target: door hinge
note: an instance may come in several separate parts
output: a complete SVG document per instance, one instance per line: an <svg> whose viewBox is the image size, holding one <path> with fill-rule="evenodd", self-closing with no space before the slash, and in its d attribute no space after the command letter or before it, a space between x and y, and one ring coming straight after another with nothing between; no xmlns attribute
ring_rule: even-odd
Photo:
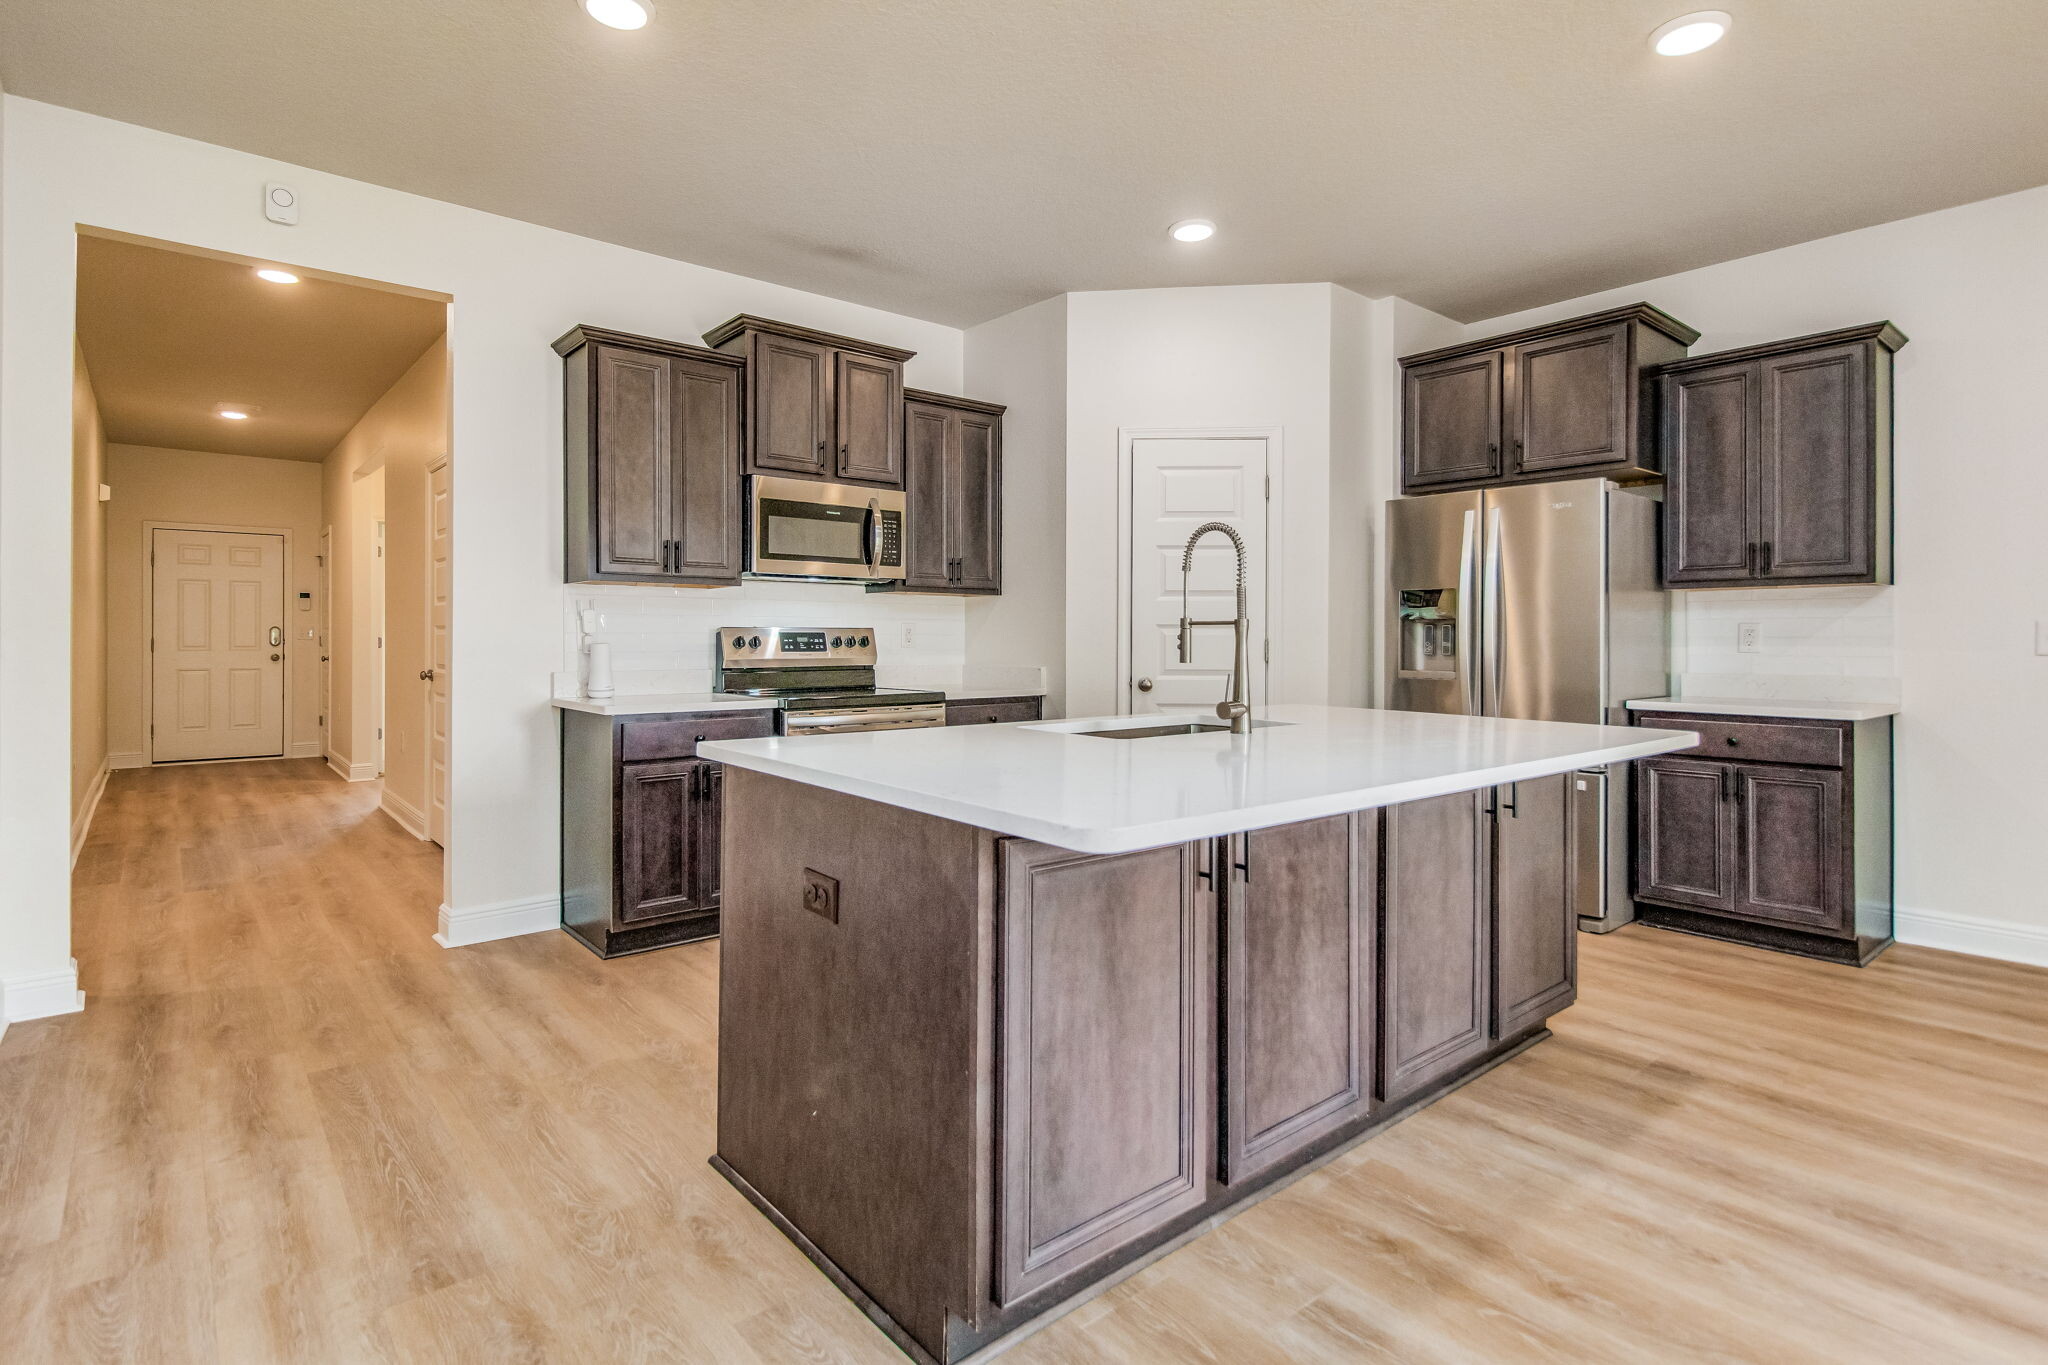
<svg viewBox="0 0 2048 1365"><path fill-rule="evenodd" d="M384 737L384 732L382 727L379 727L376 732L377 739L381 741Z"/></svg>
<svg viewBox="0 0 2048 1365"><path fill-rule="evenodd" d="M1263 641L1263 661L1267 663L1271 662L1271 646L1270 639Z"/></svg>
<svg viewBox="0 0 2048 1365"><path fill-rule="evenodd" d="M1266 500L1270 501L1271 495L1271 477L1268 475L1264 477L1264 495Z"/></svg>

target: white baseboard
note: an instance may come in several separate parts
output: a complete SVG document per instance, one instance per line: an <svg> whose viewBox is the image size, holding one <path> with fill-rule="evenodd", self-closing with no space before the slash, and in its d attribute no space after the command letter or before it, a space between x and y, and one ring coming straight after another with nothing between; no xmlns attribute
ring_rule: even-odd
<svg viewBox="0 0 2048 1365"><path fill-rule="evenodd" d="M74 816L71 833L71 866L75 868L88 834L99 803L104 793L111 770L109 759L103 759L81 806Z"/></svg>
<svg viewBox="0 0 2048 1365"><path fill-rule="evenodd" d="M323 742L317 739L309 741L295 741L288 747L287 756L294 759L319 758L323 757Z"/></svg>
<svg viewBox="0 0 2048 1365"><path fill-rule="evenodd" d="M380 775L375 764L350 763L337 754L329 753L325 755L327 766L345 781L357 782L374 780Z"/></svg>
<svg viewBox="0 0 2048 1365"><path fill-rule="evenodd" d="M107 763L110 768L117 770L150 767L148 755L137 751L129 751L108 754Z"/></svg>
<svg viewBox="0 0 2048 1365"><path fill-rule="evenodd" d="M78 988L77 962L73 958L66 967L54 971L0 978L0 1022L18 1022L80 1011L84 1008L85 996Z"/></svg>
<svg viewBox="0 0 2048 1365"><path fill-rule="evenodd" d="M1895 935L1898 942L2048 968L2048 925L2018 923L1933 911L1898 907L1895 912Z"/></svg>
<svg viewBox="0 0 2048 1365"><path fill-rule="evenodd" d="M555 929L561 925L561 902L558 894L535 898L504 902L456 910L444 904L439 909L439 930L433 937L443 948L453 948Z"/></svg>
<svg viewBox="0 0 2048 1365"><path fill-rule="evenodd" d="M417 807L399 797L387 787L382 794L379 808L410 835L423 841L428 839L425 816Z"/></svg>

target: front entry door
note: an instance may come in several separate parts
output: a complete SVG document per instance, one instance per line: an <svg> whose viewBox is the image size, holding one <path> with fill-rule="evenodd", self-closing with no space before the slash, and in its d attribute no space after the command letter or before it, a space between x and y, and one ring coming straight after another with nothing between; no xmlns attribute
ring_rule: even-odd
<svg viewBox="0 0 2048 1365"><path fill-rule="evenodd" d="M283 540L282 535L158 529L152 533L153 604L152 619L152 760L156 762L283 756L284 623Z"/></svg>
<svg viewBox="0 0 2048 1365"><path fill-rule="evenodd" d="M1127 713L1210 712L1226 696L1232 661L1232 633L1226 625L1196 628L1192 664L1179 663L1176 634L1182 607L1182 552L1190 533L1207 521L1221 521L1234 527L1245 541L1250 620L1248 696L1254 706L1268 704L1265 663L1267 554L1267 444L1264 438L1170 438L1134 438L1132 452L1129 675L1126 681ZM1235 613L1235 558L1228 538L1212 531L1197 547L1189 580L1188 613L1195 620L1228 621Z"/></svg>

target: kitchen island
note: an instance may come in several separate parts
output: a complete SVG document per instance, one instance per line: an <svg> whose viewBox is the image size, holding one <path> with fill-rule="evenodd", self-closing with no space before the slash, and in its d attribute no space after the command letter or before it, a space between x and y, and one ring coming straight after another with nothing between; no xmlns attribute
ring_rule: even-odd
<svg viewBox="0 0 2048 1365"><path fill-rule="evenodd" d="M1365 1137L1547 1036L1546 1020L1574 998L1575 928L1565 792L1575 770L1689 747L1687 732L1303 706L1259 708L1253 731L1111 737L1180 720L1157 716L705 743L702 753L727 765L717 1153L713 1163L913 1358L951 1365L1054 1314L1322 1158Z"/></svg>

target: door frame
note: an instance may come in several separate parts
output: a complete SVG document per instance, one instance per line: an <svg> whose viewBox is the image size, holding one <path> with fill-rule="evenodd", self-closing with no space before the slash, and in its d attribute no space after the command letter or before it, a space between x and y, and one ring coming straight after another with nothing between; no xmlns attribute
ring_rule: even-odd
<svg viewBox="0 0 2048 1365"><path fill-rule="evenodd" d="M1280 598L1281 560L1274 552L1277 516L1284 492L1281 426L1118 427L1115 678L1112 685L1119 715L1132 714L1131 592L1134 578L1135 442L1143 440L1262 440L1266 445L1265 552L1264 602L1260 606L1265 623L1263 642L1272 648L1254 667L1260 676L1256 692L1247 678L1254 705L1271 705L1272 656L1284 657L1282 625L1271 605ZM1247 645L1256 656L1261 652L1261 641Z"/></svg>
<svg viewBox="0 0 2048 1365"><path fill-rule="evenodd" d="M275 535L282 538L283 565L280 616L284 632L283 717L280 758L290 759L295 741L293 659L289 606L296 600L292 533L289 528L206 523L188 520L145 520L141 528L142 599L140 656L142 661L142 750L145 766L156 766L154 739L154 685L155 593L154 534L159 530L205 532L231 534ZM249 758L177 760L179 766L213 762L274 761L264 756Z"/></svg>
<svg viewBox="0 0 2048 1365"><path fill-rule="evenodd" d="M453 573L452 458L446 452L428 463L426 470L427 510L422 529L425 542L423 585L425 646L423 653L430 669L434 668L433 482L436 472L448 471L450 509L449 528L449 598L447 607L450 667L452 673L453 635ZM446 854L448 831L445 825L452 822L452 769L449 751L441 755L443 772L447 774L450 791L443 796L444 827L436 840L433 825L433 777L435 740L433 734L432 693L435 682L428 682L425 733L423 752L425 808L422 812L428 841L436 843ZM447 750L452 751L453 712L452 679L447 681L449 691Z"/></svg>

